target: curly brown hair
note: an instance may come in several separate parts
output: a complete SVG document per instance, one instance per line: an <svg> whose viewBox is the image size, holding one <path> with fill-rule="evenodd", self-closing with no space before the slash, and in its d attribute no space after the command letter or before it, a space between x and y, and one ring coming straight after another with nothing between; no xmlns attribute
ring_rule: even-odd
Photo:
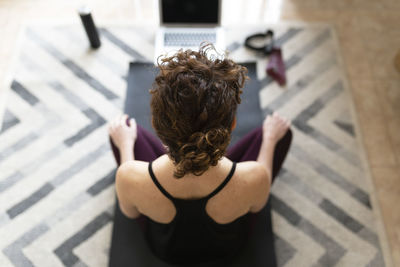
<svg viewBox="0 0 400 267"><path fill-rule="evenodd" d="M225 153L230 140L232 128L236 113L237 105L241 103L240 95L246 79L248 79L246 68L223 56L217 54L214 47L209 44L203 44L198 51L186 50L180 50L172 56L161 58L158 65L160 71L156 78L150 91L151 96L152 123L157 135L168 149L167 153L174 163L175 167L174 176L180 178L189 173L199 176L205 172L210 166L215 166Z"/></svg>

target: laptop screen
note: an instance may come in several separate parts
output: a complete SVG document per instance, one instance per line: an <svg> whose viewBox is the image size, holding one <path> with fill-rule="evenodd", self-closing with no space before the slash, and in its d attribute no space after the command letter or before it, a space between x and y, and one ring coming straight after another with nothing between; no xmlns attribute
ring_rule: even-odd
<svg viewBox="0 0 400 267"><path fill-rule="evenodd" d="M161 18L163 24L215 24L215 25L219 24L219 0L161 0Z"/></svg>

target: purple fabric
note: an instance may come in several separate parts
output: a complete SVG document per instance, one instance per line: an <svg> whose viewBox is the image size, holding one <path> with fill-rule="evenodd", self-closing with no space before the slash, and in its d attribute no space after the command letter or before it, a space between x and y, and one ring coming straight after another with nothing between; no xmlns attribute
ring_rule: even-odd
<svg viewBox="0 0 400 267"><path fill-rule="evenodd" d="M242 138L229 150L227 152L226 156L231 160L237 162L250 161L254 161L257 159L260 149L262 141L262 128L258 127L246 135ZM291 144L292 138L292 133L290 129L289 129L282 139L277 143L274 152L273 165L272 176L273 180L275 179L280 170L285 159Z"/></svg>
<svg viewBox="0 0 400 267"><path fill-rule="evenodd" d="M226 152L226 157L235 162L251 161L255 161L258 156L262 140L262 128L258 127L243 137L232 147ZM135 144L134 151L135 159L149 162L154 160L166 153L166 151L160 140L142 127L137 124L137 138ZM281 168L290 146L292 138L292 133L290 129L281 140L277 143L274 154L273 165L273 180L276 176ZM112 149L117 165L120 165L120 157L118 148L113 143L110 139Z"/></svg>

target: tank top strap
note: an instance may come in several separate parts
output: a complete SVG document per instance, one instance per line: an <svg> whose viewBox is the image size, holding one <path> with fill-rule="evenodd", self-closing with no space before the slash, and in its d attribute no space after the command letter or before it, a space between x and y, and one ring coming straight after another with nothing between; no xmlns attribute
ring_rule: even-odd
<svg viewBox="0 0 400 267"><path fill-rule="evenodd" d="M173 201L176 199L164 189L159 182L154 174L153 170L152 169L152 162L149 162L148 170L151 177L154 183L159 190L169 199Z"/></svg>
<svg viewBox="0 0 400 267"><path fill-rule="evenodd" d="M226 185L229 182L233 175L235 171L236 167L236 162L233 162L232 167L229 173L223 182L213 191L207 196L206 195L205 199L209 199L211 198L221 191Z"/></svg>
<svg viewBox="0 0 400 267"><path fill-rule="evenodd" d="M223 189L228 182L229 182L233 175L235 171L236 167L236 162L233 162L232 167L229 173L223 182L213 191L208 195L202 198L203 200L207 200L214 196ZM167 198L171 200L175 203L178 200L175 198L163 188L157 179L153 171L152 166L152 162L149 162L148 170L151 178L156 186Z"/></svg>

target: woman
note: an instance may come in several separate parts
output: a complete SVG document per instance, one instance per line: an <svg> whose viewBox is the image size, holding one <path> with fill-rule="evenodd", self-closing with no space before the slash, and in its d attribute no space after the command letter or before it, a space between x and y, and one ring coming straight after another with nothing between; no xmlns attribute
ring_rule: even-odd
<svg viewBox="0 0 400 267"><path fill-rule="evenodd" d="M236 112L240 99L241 90L245 84L247 70L229 59L210 58L209 53L214 48L204 45L199 52L189 51L181 51L171 57L164 58L159 65L160 71L151 90L152 125L162 143L130 119L125 115L119 117L110 124L109 133L114 144L120 152L115 155L119 166L116 177L116 190L120 208L123 214L129 218L146 217L146 234L147 240L154 254L167 262L180 263L207 262L235 254L245 242L248 227L247 216L251 213L257 213L264 207L268 198L272 179L278 172L289 147L291 138L288 121L275 113L264 120L263 126L254 130L227 151L232 131L236 125ZM275 147L284 135L286 140L285 148Z"/></svg>

